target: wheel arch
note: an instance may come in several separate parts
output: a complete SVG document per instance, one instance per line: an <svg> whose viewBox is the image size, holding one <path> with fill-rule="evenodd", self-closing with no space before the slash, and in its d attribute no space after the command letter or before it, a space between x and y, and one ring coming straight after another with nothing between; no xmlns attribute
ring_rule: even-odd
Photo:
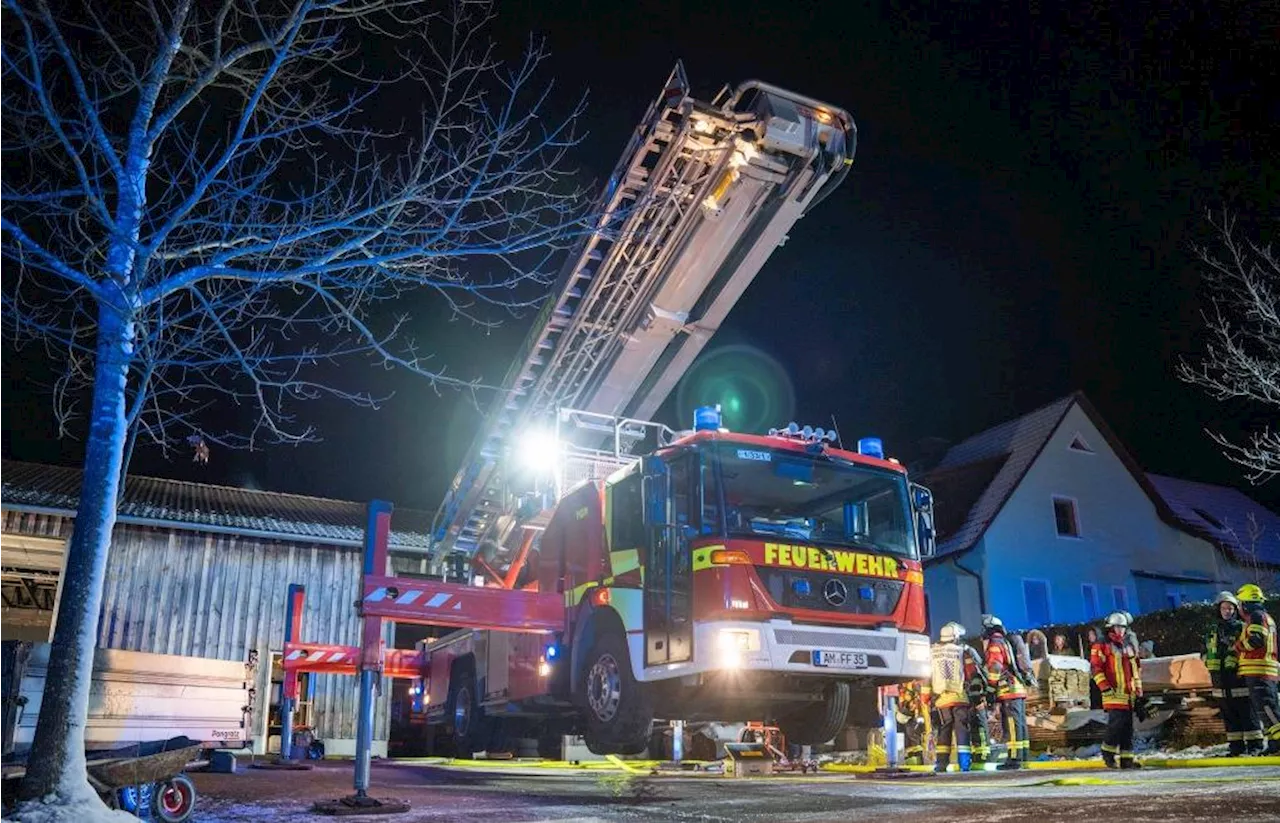
<svg viewBox="0 0 1280 823"><path fill-rule="evenodd" d="M617 631L627 642L627 634L620 614L609 605L598 606L585 604L580 611L573 634L570 659L570 694L575 701L583 698L581 685L586 661L587 652L600 634L607 631ZM634 661L630 661L634 673L635 668Z"/></svg>

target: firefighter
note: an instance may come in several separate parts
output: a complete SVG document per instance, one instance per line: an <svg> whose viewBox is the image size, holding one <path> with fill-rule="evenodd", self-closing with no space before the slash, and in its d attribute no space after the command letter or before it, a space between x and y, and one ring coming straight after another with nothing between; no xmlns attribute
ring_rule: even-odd
<svg viewBox="0 0 1280 823"><path fill-rule="evenodd" d="M1266 746L1257 713L1252 706L1247 688L1238 672L1238 655L1236 644L1244 627L1238 599L1229 591L1222 591L1214 601L1218 619L1206 634L1204 660L1211 677L1214 696L1219 699L1220 712L1224 723L1230 755L1235 756L1260 752Z"/></svg>
<svg viewBox="0 0 1280 823"><path fill-rule="evenodd" d="M929 731L928 713L924 708L922 695L923 681L912 681L900 686L897 707L897 724L903 731L906 743L905 754L905 762L909 765L923 765L927 738Z"/></svg>
<svg viewBox="0 0 1280 823"><path fill-rule="evenodd" d="M1028 757L1030 748L1027 729L1025 704L1027 693L1018 661L1001 620L993 615L985 615L983 619L985 660L989 690L994 693L994 698L1006 734L1007 760L996 768L1002 770L1020 769Z"/></svg>
<svg viewBox="0 0 1280 823"><path fill-rule="evenodd" d="M940 629L939 642L932 646L932 668L930 681L925 682L922 701L936 712L935 733L935 771L945 772L950 762L950 753L955 752L957 765L963 773L971 769L970 725L970 705L965 685L972 672L972 662L967 658L963 641L965 630L959 623L949 622Z"/></svg>
<svg viewBox="0 0 1280 823"><path fill-rule="evenodd" d="M971 752L976 761L983 764L990 762L991 754L989 723L989 688L985 666L975 649L966 645L966 653L973 658L974 671L967 681L967 686L970 705L970 724Z"/></svg>
<svg viewBox="0 0 1280 823"><path fill-rule="evenodd" d="M1108 768L1134 769L1142 767L1134 757L1133 745L1135 712L1145 717L1145 700L1142 695L1140 664L1136 646L1129 639L1130 630L1124 614L1116 611L1106 619L1104 640L1094 645L1091 651L1091 668L1093 679L1102 693L1103 708L1107 715L1107 726L1102 751L1103 761Z"/></svg>
<svg viewBox="0 0 1280 823"><path fill-rule="evenodd" d="M1238 591L1236 596L1243 612L1243 627L1236 644L1238 655L1237 671L1248 688L1251 702L1260 721L1266 740L1265 754L1280 754L1280 700L1277 693L1277 682L1280 678L1280 655L1277 650L1277 630L1275 620L1264 610L1265 599L1261 588L1255 584L1245 584Z"/></svg>

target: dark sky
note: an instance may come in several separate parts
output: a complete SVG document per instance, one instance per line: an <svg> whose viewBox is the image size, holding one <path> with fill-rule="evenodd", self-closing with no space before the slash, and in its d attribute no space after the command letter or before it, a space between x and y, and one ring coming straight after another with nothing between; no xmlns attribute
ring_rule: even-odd
<svg viewBox="0 0 1280 823"><path fill-rule="evenodd" d="M1196 274L1187 246L1203 236L1203 209L1227 205L1264 231L1273 231L1280 189L1280 9L1275 2L1062 3L1031 13L1020 3L945 3L927 12L923 4L693 3L689 4L537 1L503 4L495 37L514 54L529 31L547 37L562 107L585 88L590 93L589 136L575 158L589 177L604 178L677 58L683 59L698 98L711 98L723 84L757 78L848 108L859 126L859 151L848 181L797 227L754 282L709 348L745 343L779 361L794 385L796 420L825 426L834 413L845 437L875 434L895 453L910 457L924 437L960 439L1079 388L1084 390L1143 466L1152 471L1247 487L1202 433L1205 426L1235 430L1260 412L1207 401L1172 375L1177 356L1194 349L1200 328ZM253 453L215 452L207 467L139 453L134 471L353 499L382 496L406 506L434 509L474 434L480 414L455 395L440 396L409 378L377 378L398 394L377 412L326 404L314 406L325 443ZM75 462L79 443L51 443L47 399L28 390L35 377L27 362L6 358L4 453L17 458ZM427 314L418 320L453 371L500 380L525 329L519 321L488 337ZM1274 483L1250 493L1276 507L1280 492Z"/></svg>

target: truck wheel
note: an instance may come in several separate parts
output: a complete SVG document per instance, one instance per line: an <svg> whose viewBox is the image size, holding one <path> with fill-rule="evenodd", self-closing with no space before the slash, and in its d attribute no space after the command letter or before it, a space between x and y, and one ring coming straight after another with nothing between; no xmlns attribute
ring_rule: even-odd
<svg viewBox="0 0 1280 823"><path fill-rule="evenodd" d="M468 665L454 667L450 677L450 687L446 705L446 718L453 731L453 740L457 756L470 759L474 752L484 750L488 744L488 729L484 712L479 703L474 672Z"/></svg>
<svg viewBox="0 0 1280 823"><path fill-rule="evenodd" d="M833 739L846 724L850 704L848 683L836 682L829 687L820 702L806 704L796 711L778 718L778 725L786 738L789 745L821 745Z"/></svg>
<svg viewBox="0 0 1280 823"><path fill-rule="evenodd" d="M625 639L620 631L604 627L586 657L582 675L584 679L582 691L585 701L586 732L585 738L588 749L595 754L640 754L646 749L653 720L653 709L644 686L635 680Z"/></svg>

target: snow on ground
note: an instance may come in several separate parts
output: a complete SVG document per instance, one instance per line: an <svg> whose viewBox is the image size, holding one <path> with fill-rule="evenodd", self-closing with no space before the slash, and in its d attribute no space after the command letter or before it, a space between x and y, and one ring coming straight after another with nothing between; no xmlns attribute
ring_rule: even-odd
<svg viewBox="0 0 1280 823"><path fill-rule="evenodd" d="M109 809L86 784L83 791L74 791L69 794L51 794L40 800L21 803L4 821L24 823L137 823L137 818L125 812Z"/></svg>

